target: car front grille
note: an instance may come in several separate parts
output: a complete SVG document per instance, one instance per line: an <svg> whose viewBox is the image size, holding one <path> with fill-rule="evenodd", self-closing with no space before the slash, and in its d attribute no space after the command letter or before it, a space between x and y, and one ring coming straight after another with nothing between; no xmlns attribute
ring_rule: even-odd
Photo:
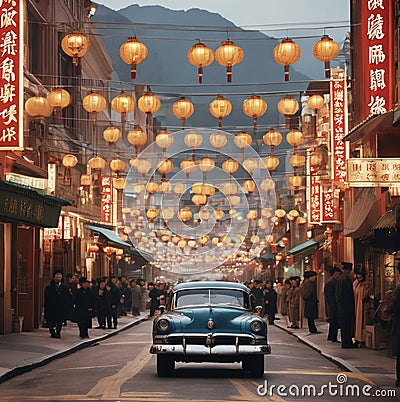
<svg viewBox="0 0 400 402"><path fill-rule="evenodd" d="M213 346L222 345L247 345L254 344L258 343L255 338L251 336L235 335L211 335L212 341ZM164 342L169 344L176 345L180 345L184 344L189 345L207 345L207 341L208 335L189 335L182 336L169 336L164 338Z"/></svg>

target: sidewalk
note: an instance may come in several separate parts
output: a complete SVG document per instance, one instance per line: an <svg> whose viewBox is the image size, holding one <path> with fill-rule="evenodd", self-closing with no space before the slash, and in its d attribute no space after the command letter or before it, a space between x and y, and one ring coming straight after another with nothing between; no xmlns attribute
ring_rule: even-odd
<svg viewBox="0 0 400 402"><path fill-rule="evenodd" d="M47 328L39 328L31 332L13 333L4 335L0 335L0 383L20 374L45 364L57 358L91 345L99 341L115 335L121 331L131 327L147 319L148 315L142 312L140 316L123 316L118 319L118 325L117 329L94 329L97 324L97 320L93 318L93 328L89 330L90 339L79 339L79 330L77 324L69 322L67 326L63 327L61 334L61 339L51 338Z"/></svg>
<svg viewBox="0 0 400 402"><path fill-rule="evenodd" d="M325 357L339 365L343 370L367 376L372 373L387 374L393 383L395 379L395 359L388 356L387 350L374 350L366 348L348 349L341 349L341 343L334 343L327 340L328 326L330 325L324 321L316 320L316 325L321 334L310 334L306 323L303 323L303 328L297 329L287 328L287 316L276 315L281 319L275 321L274 325L280 328L298 338L302 342L311 347Z"/></svg>

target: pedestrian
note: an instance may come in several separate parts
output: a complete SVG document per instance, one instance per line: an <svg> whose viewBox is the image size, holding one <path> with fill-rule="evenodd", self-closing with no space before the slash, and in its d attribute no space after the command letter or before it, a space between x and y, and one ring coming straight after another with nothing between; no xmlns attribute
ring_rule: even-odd
<svg viewBox="0 0 400 402"><path fill-rule="evenodd" d="M366 322L366 302L368 298L370 288L365 279L366 278L366 274L364 270L361 269L356 271L356 278L353 283L353 287L355 306L355 319L354 338L356 346L361 347L365 347L366 332L365 328Z"/></svg>
<svg viewBox="0 0 400 402"><path fill-rule="evenodd" d="M288 310L287 291L291 288L291 284L289 279L285 279L282 285L276 288L276 291L278 295L278 312L284 316L288 316ZM280 303L279 300L279 295L280 297Z"/></svg>
<svg viewBox="0 0 400 402"><path fill-rule="evenodd" d="M158 308L159 307L158 290L153 282L150 282L148 286L149 291L148 295L150 299L150 310L149 317L154 317L155 312Z"/></svg>
<svg viewBox="0 0 400 402"><path fill-rule="evenodd" d="M115 283L111 279L106 284L109 313L107 316L107 326L109 330L113 326L116 330L118 323L118 309L120 304L121 298L120 290Z"/></svg>
<svg viewBox="0 0 400 402"><path fill-rule="evenodd" d="M296 276L290 278L291 286L287 293L288 307L290 325L288 327L295 329L299 328L298 324L300 317L300 308L299 304L300 304L299 282L300 278Z"/></svg>
<svg viewBox="0 0 400 402"><path fill-rule="evenodd" d="M330 273L331 277L325 285L324 288L324 292L326 312L327 319L329 323L328 335L327 340L334 342L338 342L337 336L340 325L339 326L339 321L337 309L336 292L337 281L342 272L340 268L331 266L333 267L328 267L328 272Z"/></svg>
<svg viewBox="0 0 400 402"><path fill-rule="evenodd" d="M122 299L122 303L120 309L120 315L122 316L126 316L128 311L130 311L132 307L131 292L131 291L127 277L124 274L120 279L120 290Z"/></svg>
<svg viewBox="0 0 400 402"><path fill-rule="evenodd" d="M98 323L99 325L95 329L106 329L106 317L110 314L109 310L109 306L107 297L107 293L106 284L104 280L100 280L100 281L94 292L96 299L96 312Z"/></svg>
<svg viewBox="0 0 400 402"><path fill-rule="evenodd" d="M263 294L263 284L261 280L255 280L255 285L252 287L251 292L252 300L252 308L255 312L258 307L262 307L262 313L264 316L265 307L264 309Z"/></svg>
<svg viewBox="0 0 400 402"><path fill-rule="evenodd" d="M90 288L90 281L85 277L81 277L79 280L80 287L77 292L75 297L74 306L74 316L79 328L79 335L81 339L89 338L88 329L91 328L93 314L95 310L96 301L95 296Z"/></svg>
<svg viewBox="0 0 400 402"><path fill-rule="evenodd" d="M355 313L355 306L352 275L352 268L353 264L349 262L342 262L342 272L337 281L336 292L337 309L341 332L341 336L342 348L353 348L355 347L352 340L353 336Z"/></svg>
<svg viewBox="0 0 400 402"><path fill-rule="evenodd" d="M131 300L132 315L137 316L139 316L142 303L140 284L139 286L133 278L130 282Z"/></svg>
<svg viewBox="0 0 400 402"><path fill-rule="evenodd" d="M394 290L394 297L392 302L385 310L385 314L393 314L394 317L392 329L392 336L394 337L395 343L396 367L396 379L395 386L400 388L400 285Z"/></svg>
<svg viewBox="0 0 400 402"><path fill-rule="evenodd" d="M77 275L75 274L71 274L68 281L67 285L68 299L68 303L67 310L66 319L71 320L74 302L75 295L78 289L78 285L79 279ZM67 325L65 321L64 326Z"/></svg>
<svg viewBox="0 0 400 402"><path fill-rule="evenodd" d="M277 294L274 288L273 289L273 285L272 281L267 281L265 285L265 288L263 293L264 303L264 311L267 316L269 325L273 325L274 324L275 316L277 312Z"/></svg>
<svg viewBox="0 0 400 402"><path fill-rule="evenodd" d="M52 338L60 338L63 324L66 318L69 300L68 293L66 286L62 283L63 275L61 271L58 270L53 273L53 277L49 285L45 288L44 301L44 317Z"/></svg>
<svg viewBox="0 0 400 402"><path fill-rule="evenodd" d="M300 295L304 301L304 317L307 318L308 324L309 332L313 334L316 333L322 333L316 328L315 321L318 317L318 301L316 291L316 286L317 272L310 270L304 272L304 280L300 287Z"/></svg>

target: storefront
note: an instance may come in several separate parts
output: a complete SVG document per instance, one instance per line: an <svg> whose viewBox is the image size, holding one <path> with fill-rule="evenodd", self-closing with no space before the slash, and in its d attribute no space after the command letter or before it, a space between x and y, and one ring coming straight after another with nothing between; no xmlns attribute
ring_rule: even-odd
<svg viewBox="0 0 400 402"><path fill-rule="evenodd" d="M0 274L0 334L11 332L12 328L12 319L17 316L24 317L23 330L29 331L38 326L41 320L41 308L38 302L39 294L39 280L42 268L42 227L57 227L62 206L69 205L69 202L60 198L41 194L37 191L27 187L0 180L0 256L3 268Z"/></svg>

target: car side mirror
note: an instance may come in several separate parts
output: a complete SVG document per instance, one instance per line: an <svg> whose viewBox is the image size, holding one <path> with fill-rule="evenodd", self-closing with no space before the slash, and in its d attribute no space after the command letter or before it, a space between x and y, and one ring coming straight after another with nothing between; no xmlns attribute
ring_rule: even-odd
<svg viewBox="0 0 400 402"><path fill-rule="evenodd" d="M160 314L163 314L165 310L165 306L161 305L159 306Z"/></svg>

